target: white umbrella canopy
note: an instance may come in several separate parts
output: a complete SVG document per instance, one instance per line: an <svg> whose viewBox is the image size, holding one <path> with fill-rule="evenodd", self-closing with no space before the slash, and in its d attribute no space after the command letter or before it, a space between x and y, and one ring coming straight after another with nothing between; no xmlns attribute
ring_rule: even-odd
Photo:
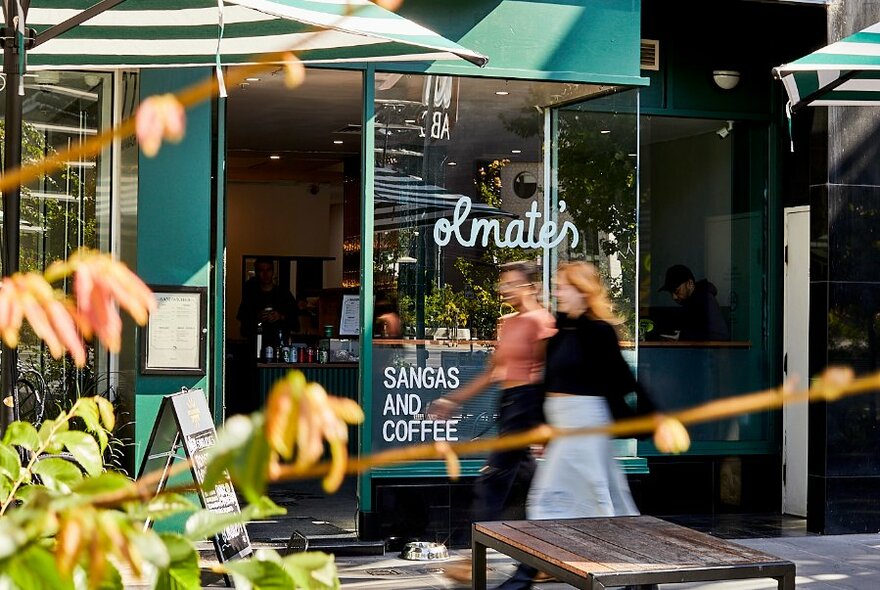
<svg viewBox="0 0 880 590"><path fill-rule="evenodd" d="M414 60L465 59L482 67L488 59L367 0L186 0L105 0L96 4L94 0L30 0L25 23L36 31L36 45L28 51L28 68L104 68L214 65L218 54L223 64L252 63L262 55L295 49L300 60L308 62L395 61ZM96 14L85 19L94 5Z"/></svg>

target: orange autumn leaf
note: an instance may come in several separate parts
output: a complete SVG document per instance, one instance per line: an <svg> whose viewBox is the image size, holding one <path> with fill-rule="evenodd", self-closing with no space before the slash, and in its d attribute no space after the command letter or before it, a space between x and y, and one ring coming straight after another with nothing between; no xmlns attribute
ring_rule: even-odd
<svg viewBox="0 0 880 590"><path fill-rule="evenodd" d="M136 116L136 137L143 153L148 157L154 157L158 152L164 139L176 143L184 137L186 122L185 108L173 94L158 95L149 97L139 106Z"/></svg>
<svg viewBox="0 0 880 590"><path fill-rule="evenodd" d="M285 86L290 89L297 87L304 81L306 72L303 64L293 53L289 52L284 54L284 78Z"/></svg>
<svg viewBox="0 0 880 590"><path fill-rule="evenodd" d="M397 11L403 3L402 0L374 0L374 3L383 8L390 11Z"/></svg>
<svg viewBox="0 0 880 590"><path fill-rule="evenodd" d="M658 450L665 453L679 454L688 450L690 446L690 437L688 432L684 426L678 419L670 417L666 417L661 419L654 433L654 443Z"/></svg>

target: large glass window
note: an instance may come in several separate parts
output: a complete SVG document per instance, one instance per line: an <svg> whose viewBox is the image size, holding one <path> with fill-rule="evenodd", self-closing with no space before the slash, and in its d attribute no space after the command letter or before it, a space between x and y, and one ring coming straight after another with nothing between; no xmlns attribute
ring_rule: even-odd
<svg viewBox="0 0 880 590"><path fill-rule="evenodd" d="M638 90L595 86L379 73L376 82L374 285L376 317L373 336L374 447L441 439L467 440L491 433L496 416L495 395L483 395L466 404L450 423L437 424L425 418L428 402L478 376L493 351L499 317L506 312L495 287L500 262L528 258L540 263L549 279L560 262L582 259L597 264L608 285L621 323L619 331L625 356L662 409L677 409L767 386L765 244L766 126L743 122L639 116ZM763 442L771 438L769 413L693 427L697 451L702 442L731 441Z"/></svg>
<svg viewBox="0 0 880 590"><path fill-rule="evenodd" d="M98 156L69 161L61 168L23 186L21 195L20 266L22 270L42 270L54 260L65 258L77 248L84 247L109 250L109 236L110 158L106 152ZM109 74L46 71L25 75L25 95L23 101L23 162L30 162L75 146L99 133L110 126L111 92L111 78ZM46 378L55 396L76 393L84 388L86 376L95 373L95 351L90 349L88 370L75 372L69 362L52 360L46 349L26 324L19 349L22 366L35 368Z"/></svg>
<svg viewBox="0 0 880 590"><path fill-rule="evenodd" d="M377 74L376 89L374 283L376 317L373 352L374 448L431 440L467 440L493 433L496 411L496 390L471 400L449 421L426 420L425 412L429 401L466 384L482 372L494 347L499 317L513 310L502 304L496 288L499 263L528 258L544 265L555 248L564 249L564 257L583 257L593 253L598 234L585 234L575 224L583 221L581 208L563 211L547 189L545 134L553 107L607 92L607 88L583 85L415 75Z"/></svg>
<svg viewBox="0 0 880 590"><path fill-rule="evenodd" d="M639 277L640 322L644 339L639 346L639 376L669 409L691 406L717 398L764 388L769 384L766 341L765 231L766 125L745 122L642 116L640 128L640 222L641 271ZM692 436L695 441L762 441L770 438L770 414L764 413L693 427Z"/></svg>
<svg viewBox="0 0 880 590"><path fill-rule="evenodd" d="M553 251L555 263L570 261L588 261L598 267L606 283L617 315L622 322L618 330L631 363L635 363L633 342L636 322L637 229L637 106L638 94L636 90L608 91L597 97L563 106L556 113L553 140L554 179L551 185L555 188L552 210L560 223L570 219L578 229L580 237L576 247L564 243Z"/></svg>

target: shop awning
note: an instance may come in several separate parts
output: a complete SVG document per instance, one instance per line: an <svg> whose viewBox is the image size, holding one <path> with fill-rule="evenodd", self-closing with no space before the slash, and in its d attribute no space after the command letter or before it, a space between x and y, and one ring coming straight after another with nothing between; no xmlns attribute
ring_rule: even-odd
<svg viewBox="0 0 880 590"><path fill-rule="evenodd" d="M818 106L855 106L880 104L880 22L863 30L790 63L774 68L774 75L782 80L787 92L792 113L807 105Z"/></svg>
<svg viewBox="0 0 880 590"><path fill-rule="evenodd" d="M464 195L452 193L444 188L424 182L421 178L404 174L390 168L375 168L374 187L375 231L383 231L424 226L432 224L438 219L451 217L458 202ZM486 217L517 217L516 215L483 203L472 203L469 218Z"/></svg>
<svg viewBox="0 0 880 590"><path fill-rule="evenodd" d="M37 46L28 52L28 67L33 68L105 68L214 65L218 51L223 64L249 63L261 55L297 48L298 58L311 63L365 61L435 60L461 58L482 66L488 59L367 0L223 0L221 9L215 0L31 0L25 23L37 31ZM112 7L79 22L92 6L108 6ZM63 22L75 24L67 30L56 29L50 36L44 33Z"/></svg>

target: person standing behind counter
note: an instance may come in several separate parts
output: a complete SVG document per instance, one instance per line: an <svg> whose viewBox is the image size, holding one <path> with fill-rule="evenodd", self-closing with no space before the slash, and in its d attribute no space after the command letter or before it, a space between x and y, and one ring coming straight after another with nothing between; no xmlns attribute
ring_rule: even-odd
<svg viewBox="0 0 880 590"><path fill-rule="evenodd" d="M262 339L262 346L278 346L279 332L285 340L290 332L299 332L298 306L295 298L289 290L274 283L274 262L268 258L258 258L254 264L255 276L247 281L243 286L241 303L236 316L241 325L241 334L254 343L257 333L257 326L261 325ZM258 354L262 356L262 349Z"/></svg>

